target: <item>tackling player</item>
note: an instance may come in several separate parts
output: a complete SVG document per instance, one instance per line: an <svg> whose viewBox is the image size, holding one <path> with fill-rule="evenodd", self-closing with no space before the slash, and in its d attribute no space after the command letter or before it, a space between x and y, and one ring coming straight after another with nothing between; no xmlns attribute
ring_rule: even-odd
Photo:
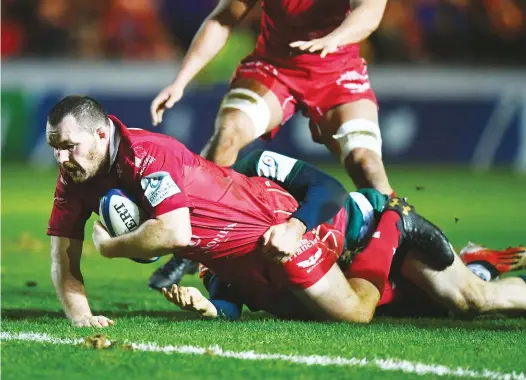
<svg viewBox="0 0 526 380"><path fill-rule="evenodd" d="M358 192L351 192L345 206L349 210L345 249L347 253L339 257L339 264L348 279L359 278L367 280L376 286L382 295L376 306L389 305L379 309L383 313L395 311L400 315L415 312L415 307L421 310L423 305L426 310L436 312L436 303L402 275L401 270L405 254L404 249L397 251L393 265L389 259L392 255L389 249L387 255L382 255L382 247L377 244L390 238L385 235L386 230L374 231L388 198L373 189L363 189ZM170 286L162 290L168 300L186 310L197 312L201 315L209 318L222 317L229 319L239 319L242 305L247 302L240 298L235 288L222 282L218 276L202 266L200 274L210 295L210 301L194 288ZM303 162L268 151L255 151L238 161L232 168L248 176L259 175L277 182L285 189L291 189L298 202L302 203L305 190L297 191L302 188L307 189L316 184L320 171ZM486 268L492 273L486 280L495 279L499 274L526 267L526 254L523 247L502 251L497 255L492 251L470 244L461 254L461 259L465 264ZM451 305L444 301L441 306L448 306L458 311L484 311L486 300L471 301L472 306L464 310L460 300L454 300ZM282 300L278 294L273 300L276 304L274 314L283 317L290 317L290 301L286 295ZM483 288L480 292L493 291L492 286L486 289L472 274L467 274L465 279L455 279L459 284L453 283L453 288L468 283L473 288ZM351 261L350 251L361 251L368 241L375 245L374 249L366 248ZM474 300L478 298L467 291L465 297ZM314 317L307 312L302 318L309 319ZM456 264L461 274L463 264ZM513 285L508 289L513 292L515 280L511 280ZM508 287L510 283L507 279L504 286ZM519 285L515 292L523 290ZM310 208L315 208L316 204L311 204ZM387 209L393 208L387 204ZM304 178L298 181L297 177ZM398 285L395 290L394 283ZM439 312L445 309L439 308Z"/></svg>
<svg viewBox="0 0 526 380"><path fill-rule="evenodd" d="M88 303L80 267L85 225L92 212L98 212L99 199L112 188L120 188L137 200L139 206L149 215L149 219L131 233L112 238L99 221L95 223L92 236L96 249L105 257L149 258L175 252L179 256L201 262L227 282L249 294L251 307L273 311L275 305L270 302L277 295L287 295L296 302L298 312L302 307L323 318L347 321L368 321L371 317L363 307L377 302L381 295L372 283L358 278L349 283L335 262L344 249L348 210L344 206L332 215L318 214L330 222L310 226L311 220L302 221L296 218L299 208L296 200L275 182L255 177L249 178L230 169L222 168L194 154L173 138L141 130L126 128L115 116L108 117L101 105L89 97L69 96L58 102L49 112L46 130L47 143L53 148L60 169L48 231L51 237L52 279L67 316L77 326L106 326L114 322L103 316L93 316ZM372 252L387 254L387 260L400 244L420 247L425 253L421 259L444 269L454 261L454 254L447 240L437 228L412 212L402 217L391 211L382 217L377 229L390 238L368 245ZM292 234L304 242L301 248L291 247L288 238ZM277 253L272 246L284 257L281 263L269 259L267 254ZM273 244L260 245L261 237L267 237ZM335 200L326 198L328 205Z"/></svg>
<svg viewBox="0 0 526 380"><path fill-rule="evenodd" d="M220 318L230 320L240 319L244 301L238 297L231 285L223 283L218 276L202 265L199 274L209 295L208 299L196 288L173 285L169 288L163 288L162 292L166 299L184 310L198 313L202 317L209 319ZM403 285L397 290L392 289L394 293L392 298L385 298L377 304L375 314L402 317L429 317L448 316L450 311L441 304L436 302L421 290L401 279L399 273L390 272L390 278L398 276ZM475 271L467 265L472 272L485 281L497 280L500 274L526 268L526 255L524 247L508 248L508 254L501 257L490 255L488 261L482 260L479 254L475 257L477 269L483 268L482 273ZM347 278L351 278L355 275L346 260L341 260L340 265ZM286 305L286 302L276 299L276 303L280 305ZM526 282L526 274L517 276ZM280 310L277 315L283 315L286 311ZM307 319L312 318L310 314L302 316ZM477 252L486 250L482 247L478 247ZM467 261L461 253L461 258L464 263ZM467 310L460 310L463 314Z"/></svg>

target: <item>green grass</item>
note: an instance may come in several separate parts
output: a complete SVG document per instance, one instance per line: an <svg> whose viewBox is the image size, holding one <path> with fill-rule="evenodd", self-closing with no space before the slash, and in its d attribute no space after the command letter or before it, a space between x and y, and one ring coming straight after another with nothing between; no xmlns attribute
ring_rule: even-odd
<svg viewBox="0 0 526 380"><path fill-rule="evenodd" d="M361 367L309 366L278 361L246 361L207 355L202 356L128 351L121 348L123 341L143 342L150 341L162 345L220 346L223 350L304 355L319 355L366 358L395 358L418 362L479 370L488 369L501 372L526 371L526 319L482 319L471 321L379 318L369 326L351 326L343 324L286 322L276 320L264 313L245 313L242 321L233 323L201 321L192 315L175 309L156 293L146 287L147 278L156 265L140 265L127 260L109 260L101 258L89 244L81 262L92 309L96 312L114 318L117 324L103 332L117 342L114 349L92 350L82 347L2 340L2 378L7 379L82 379L86 378L103 379L165 379L177 377L187 379L251 379L292 378L296 379L343 378L415 378L419 376L400 372L384 372L373 366ZM89 336L99 330L87 328L75 329L65 320L50 280L48 239L45 233L53 196L55 173L47 171L40 172L14 166L2 168L2 332L40 332L63 338L77 338ZM477 175L460 169L394 168L390 173L391 181L399 195L408 196L420 211L443 228L457 248L470 240L497 247L526 243L524 220L526 179L504 171ZM326 168L350 187L350 181L338 170ZM196 277L185 277L183 284L200 286ZM87 238L92 229L88 225Z"/></svg>

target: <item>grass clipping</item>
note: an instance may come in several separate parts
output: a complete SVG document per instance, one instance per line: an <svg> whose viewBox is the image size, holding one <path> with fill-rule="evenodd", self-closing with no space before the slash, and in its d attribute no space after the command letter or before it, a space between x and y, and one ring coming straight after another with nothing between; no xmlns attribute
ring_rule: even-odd
<svg viewBox="0 0 526 380"><path fill-rule="evenodd" d="M110 340L106 335L100 334L96 334L91 336L90 336L83 339L79 346L91 349L96 349L100 350L104 349L113 348L117 346L117 340ZM133 345L129 343L125 343L120 347L124 350L134 350Z"/></svg>
<svg viewBox="0 0 526 380"><path fill-rule="evenodd" d="M112 341L104 335L102 334L98 334L84 338L83 342L80 345L87 348L96 349L105 349L109 348L114 347L116 341Z"/></svg>

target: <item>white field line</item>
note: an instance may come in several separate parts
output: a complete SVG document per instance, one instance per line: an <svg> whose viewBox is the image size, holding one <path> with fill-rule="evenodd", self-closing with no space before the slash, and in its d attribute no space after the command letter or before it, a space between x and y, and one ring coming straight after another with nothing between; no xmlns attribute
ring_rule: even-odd
<svg viewBox="0 0 526 380"><path fill-rule="evenodd" d="M306 356L282 354L258 353L251 351L225 351L216 346L206 348L197 346L161 346L154 342L140 343L125 342L138 351L201 355L207 355L244 360L258 361L263 360L282 361L310 366L366 367L386 371L396 371L421 375L450 376L473 378L480 378L500 380L526 380L526 374L517 372L505 373L488 370L475 370L459 367L453 368L441 365L429 364L396 359L378 359L333 357L317 355ZM54 337L43 333L27 332L14 333L8 332L0 332L0 340L13 340L54 344L75 345L83 342L83 339L71 339Z"/></svg>

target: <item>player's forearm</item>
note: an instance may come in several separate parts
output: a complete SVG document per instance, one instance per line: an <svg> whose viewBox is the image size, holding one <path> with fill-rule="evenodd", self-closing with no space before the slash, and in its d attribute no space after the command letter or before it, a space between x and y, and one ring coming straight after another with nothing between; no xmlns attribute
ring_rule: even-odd
<svg viewBox="0 0 526 380"><path fill-rule="evenodd" d="M207 19L202 25L194 38L192 43L182 63L182 67L175 80L177 84L184 88L222 49L225 45L231 33L231 27L223 24L219 21L214 19Z"/></svg>
<svg viewBox="0 0 526 380"><path fill-rule="evenodd" d="M382 19L386 5L387 0L351 0L352 11L338 28L330 33L341 37L340 41L340 45L344 45L361 42L370 36L378 27Z"/></svg>
<svg viewBox="0 0 526 380"><path fill-rule="evenodd" d="M147 259L153 257L165 255L188 245L191 237L191 229L187 231L188 226L183 226L179 229L167 230L161 221L157 219L149 219L133 232L106 240L100 245L100 253L107 258L115 258L122 257Z"/></svg>
<svg viewBox="0 0 526 380"><path fill-rule="evenodd" d="M349 196L348 192L342 184L334 178L321 171L321 170L305 162L298 161L295 165L291 173L285 180L283 184L284 188L291 193L300 205L296 211L292 214L293 217L299 219L306 227L309 230L320 224L325 222L334 217L345 204Z"/></svg>
<svg viewBox="0 0 526 380"><path fill-rule="evenodd" d="M56 290L57 295L63 306L64 311L67 317L72 321L84 317L92 315L89 305L81 275L80 274L75 277L69 270L58 263L52 263L51 270L51 277Z"/></svg>

